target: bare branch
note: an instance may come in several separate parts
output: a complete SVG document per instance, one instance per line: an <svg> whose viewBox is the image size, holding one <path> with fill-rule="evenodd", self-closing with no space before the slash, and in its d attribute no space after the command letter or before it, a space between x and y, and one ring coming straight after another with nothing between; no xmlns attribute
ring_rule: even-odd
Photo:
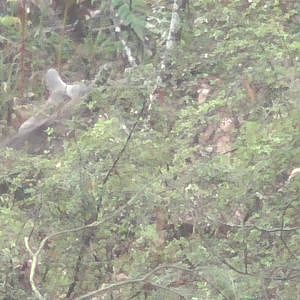
<svg viewBox="0 0 300 300"><path fill-rule="evenodd" d="M174 0L173 5L172 11L172 15L170 25L169 31L166 44L166 50L170 50L173 49L176 43L176 37L177 37L180 30L180 20L178 12L179 6L177 2L177 0Z"/></svg>
<svg viewBox="0 0 300 300"><path fill-rule="evenodd" d="M297 259L296 255L293 253L287 244L283 236L283 230L285 221L284 221L286 213L288 209L296 199L291 199L287 205L285 207L282 213L281 218L281 223L280 238L284 246L292 257L296 259Z"/></svg>
<svg viewBox="0 0 300 300"><path fill-rule="evenodd" d="M291 231L300 230L300 226L291 227L273 228L264 228L254 225L243 225L228 223L223 222L219 220L216 220L210 217L207 217L210 221L215 222L219 224L234 228L249 229L255 229L259 231L266 232L271 232L269 233L276 232L282 232L286 231L287 232Z"/></svg>
<svg viewBox="0 0 300 300"><path fill-rule="evenodd" d="M34 278L37 265L39 256L47 241L61 235L69 233L78 232L89 228L93 228L98 226L110 220L120 213L124 209L130 205L136 200L139 195L145 191L145 185L137 194L130 199L127 203L120 207L112 213L107 217L102 220L93 222L89 224L82 226L70 229L59 231L49 235L44 238L40 243L38 248L35 253L32 251L27 237L24 238L24 241L26 248L31 256L32 262L30 270L30 284L32 289L34 293L38 299L45 299L40 293L35 283Z"/></svg>
<svg viewBox="0 0 300 300"><path fill-rule="evenodd" d="M135 57L132 54L131 48L130 48L126 42L121 36L121 23L119 19L119 16L117 12L116 13L113 7L111 9L114 14L117 17L115 18L111 18L115 28L114 27L115 33L116 33L124 48L125 53L127 57L130 67L136 67L137 65Z"/></svg>
<svg viewBox="0 0 300 300"><path fill-rule="evenodd" d="M75 298L75 300L79 300L86 299L97 294L105 293L106 292L123 286L127 285L140 283L147 282L150 277L159 270L167 268L169 266L159 266L157 267L146 274L142 277L140 278L123 281L118 283L114 283L107 286L94 291L88 293L77 298Z"/></svg>
<svg viewBox="0 0 300 300"><path fill-rule="evenodd" d="M29 239L30 238L26 237L24 239L25 246L31 256L33 256L34 255L29 245Z"/></svg>
<svg viewBox="0 0 300 300"><path fill-rule="evenodd" d="M202 280L206 282L218 293L226 300L229 300L229 298L213 284L196 271L191 269L189 269L179 265L161 265L152 270L140 278L123 281L118 283L114 283L107 286L91 292L74 299L79 300L86 299L97 294L102 294L104 293L126 285L144 283L150 284L154 287L165 290L183 298L187 300L187 297L179 292L166 286L165 286L149 281L150 277L156 273L161 270L168 269L180 270L181 271L191 273L193 276L198 277Z"/></svg>
<svg viewBox="0 0 300 300"><path fill-rule="evenodd" d="M156 83L151 92L149 98L150 99L149 104L148 110L151 110L152 104L155 98L155 94L162 84L162 75L165 70L166 66L166 62L170 52L175 46L176 44L176 39L179 34L180 28L180 18L178 13L179 7L177 0L173 0L172 14L168 35L166 42L166 47L165 52L160 65L160 70L158 70L158 74L156 78Z"/></svg>

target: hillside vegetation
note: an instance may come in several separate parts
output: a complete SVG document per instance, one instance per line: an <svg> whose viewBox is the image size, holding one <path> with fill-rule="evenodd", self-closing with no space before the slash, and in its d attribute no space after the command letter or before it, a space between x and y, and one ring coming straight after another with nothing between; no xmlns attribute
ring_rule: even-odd
<svg viewBox="0 0 300 300"><path fill-rule="evenodd" d="M204 300L208 299L247 300L299 299L300 291L300 220L300 133L300 2L295 0L182 0L162 1L132 0L0 1L0 250L0 299L137 299ZM77 83L88 88L75 99L66 91L64 82L58 94L45 74L55 74L55 68L69 88Z"/></svg>

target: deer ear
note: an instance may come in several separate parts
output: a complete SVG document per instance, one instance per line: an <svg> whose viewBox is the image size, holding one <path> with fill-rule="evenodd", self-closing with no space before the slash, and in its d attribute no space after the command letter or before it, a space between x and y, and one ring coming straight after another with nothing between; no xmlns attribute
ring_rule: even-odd
<svg viewBox="0 0 300 300"><path fill-rule="evenodd" d="M66 84L61 78L59 74L55 69L52 68L48 70L45 76L45 79L47 88L51 94L52 93L58 91L65 91L67 86Z"/></svg>

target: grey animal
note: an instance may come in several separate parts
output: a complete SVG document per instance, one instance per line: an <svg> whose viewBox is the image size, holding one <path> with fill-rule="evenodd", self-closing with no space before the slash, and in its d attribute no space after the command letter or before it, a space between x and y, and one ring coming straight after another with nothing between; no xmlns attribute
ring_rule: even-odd
<svg viewBox="0 0 300 300"><path fill-rule="evenodd" d="M69 85L65 83L64 83L59 74L56 70L51 68L47 72L45 77L46 81L46 85L50 93L62 92L72 99L73 99L84 96L90 89L86 86L83 84L77 84Z"/></svg>
<svg viewBox="0 0 300 300"><path fill-rule="evenodd" d="M61 78L59 74L55 69L51 68L47 72L45 76L45 82L50 94L48 99L45 103L33 116L28 119L20 126L16 135L5 142L5 146L11 147L17 149L21 149L26 144L40 144L39 137L44 135L44 130L58 119L68 118L74 112L74 107L81 102L85 95L92 89L83 84L76 84L70 85L65 83Z"/></svg>

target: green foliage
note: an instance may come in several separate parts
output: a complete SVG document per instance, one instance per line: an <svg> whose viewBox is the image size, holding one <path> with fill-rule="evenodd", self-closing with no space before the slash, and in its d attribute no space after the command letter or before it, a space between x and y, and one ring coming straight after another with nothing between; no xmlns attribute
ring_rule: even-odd
<svg viewBox="0 0 300 300"><path fill-rule="evenodd" d="M75 286L70 297L75 297L115 282L142 277L159 265L167 267L153 274L144 282L127 285L105 294L108 298L167 299L180 299L179 293L187 299L297 299L299 294L299 174L291 172L300 165L299 112L299 4L295 1L191 1L185 12L180 11L182 26L181 39L161 74L161 61L172 12L170 7L161 1L133 1L131 10L129 1L113 0L112 4L123 24L130 27L140 41L145 41L145 34L157 44L157 53L126 73L121 43L115 39L111 25L110 1L93 1L93 9L100 8L101 18L84 23L88 33L78 41L66 32L52 31L41 23L28 26L26 50L31 59L32 73L38 69L38 76L26 87L36 95L43 95L43 86L39 72L55 64L59 50L62 44L62 69L73 81L82 75L91 79L101 69L96 88L85 101L77 115L63 124L66 134L62 134L57 125L46 130L52 147L36 156L1 148L0 197L1 298L26 299L33 297L28 281L30 268L27 264L29 256L23 238L30 237L30 244L34 252L44 237L62 230L68 230L99 221L99 226L76 232L70 232L51 238L42 250L35 277L39 290L50 299L66 297L68 290ZM1 33L0 64L0 109L3 131L10 131L8 113L17 99L19 74L18 43L20 38L15 22L19 17L11 13L0 18ZM198 99L204 81L210 87L207 98L202 104ZM162 83L149 108L149 97L162 73ZM138 42L128 34L127 40L132 49L138 48ZM230 148L223 151L225 137ZM224 126L229 119L233 129Z"/></svg>
<svg viewBox="0 0 300 300"><path fill-rule="evenodd" d="M112 3L114 7L117 11L121 19L124 23L124 25L129 25L141 41L145 40L144 39L145 20L144 16L139 16L133 13L128 4L122 0L113 0Z"/></svg>
<svg viewBox="0 0 300 300"><path fill-rule="evenodd" d="M10 16L4 16L0 18L0 25L2 25L6 27L8 27L19 24L20 21L19 18Z"/></svg>

